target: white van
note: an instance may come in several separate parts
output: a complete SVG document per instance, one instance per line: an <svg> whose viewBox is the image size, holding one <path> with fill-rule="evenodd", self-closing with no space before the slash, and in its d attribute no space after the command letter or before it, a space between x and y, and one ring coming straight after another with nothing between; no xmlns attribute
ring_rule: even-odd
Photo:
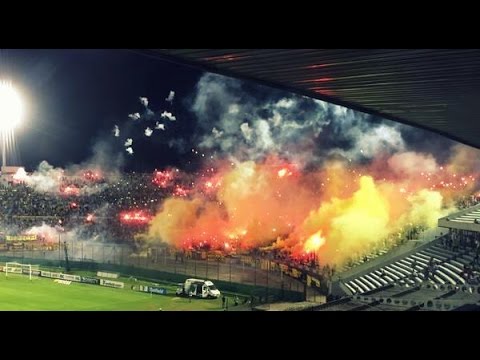
<svg viewBox="0 0 480 360"><path fill-rule="evenodd" d="M211 281L199 279L187 279L184 283L180 283L176 291L176 295L191 296L202 298L219 298L221 294L220 292Z"/></svg>

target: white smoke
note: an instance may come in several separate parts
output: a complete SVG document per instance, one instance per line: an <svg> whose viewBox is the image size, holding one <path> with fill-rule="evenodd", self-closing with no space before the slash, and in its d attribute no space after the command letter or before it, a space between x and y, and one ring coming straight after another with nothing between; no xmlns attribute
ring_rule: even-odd
<svg viewBox="0 0 480 360"><path fill-rule="evenodd" d="M273 141L269 123L265 120L259 120L255 123L256 129L257 141L257 145L260 149L269 151L273 149L274 147L274 141Z"/></svg>
<svg viewBox="0 0 480 360"><path fill-rule="evenodd" d="M141 118L140 114L138 112L136 113L130 114L127 116L133 120L137 120Z"/></svg>
<svg viewBox="0 0 480 360"><path fill-rule="evenodd" d="M113 132L115 137L119 137L120 133L120 129L119 129L118 125L114 125L114 127Z"/></svg>
<svg viewBox="0 0 480 360"><path fill-rule="evenodd" d="M26 179L28 175L23 167L20 167L13 176L13 179L20 182L24 182Z"/></svg>
<svg viewBox="0 0 480 360"><path fill-rule="evenodd" d="M143 106L148 107L148 98L146 97L139 97L140 102Z"/></svg>
<svg viewBox="0 0 480 360"><path fill-rule="evenodd" d="M63 241L67 241L70 237L68 233L63 233L60 227L56 228L46 224L44 222L39 226L34 226L29 229L25 231L25 234L32 235L36 235L39 237L43 238L45 242L50 243L57 243L59 238L60 233Z"/></svg>
<svg viewBox="0 0 480 360"><path fill-rule="evenodd" d="M409 151L411 152L406 152L395 154L388 159L388 164L391 169L396 173L400 175L406 174L407 175L412 175L417 174L419 170L423 171L427 173L434 173L438 171L439 167L437 163L435 158L430 154L425 154L413 152Z"/></svg>
<svg viewBox="0 0 480 360"><path fill-rule="evenodd" d="M36 235L48 243L58 243L58 241L65 242L68 247L69 257L72 259L80 259L82 256L90 258L103 258L103 246L95 246L96 244L103 243L108 236L104 229L94 235L84 232L85 225L78 225L69 231L65 231L61 226L51 226L43 222L42 225L32 227L24 232L27 234ZM96 211L96 215L101 216L104 206ZM96 228L99 229L98 223ZM102 250L102 254L98 253Z"/></svg>
<svg viewBox="0 0 480 360"><path fill-rule="evenodd" d="M205 130L200 136L199 143L202 148L217 148L225 154L241 154L251 159L255 159L270 152L278 152L286 156L295 152L309 154L323 128L329 124L331 120L326 111L324 103L309 98L291 95L281 98L271 96L266 98L250 96L248 92L242 90L242 83L237 80L213 74L206 74L198 82L197 89L192 106L192 110L196 115L199 121L199 125Z"/></svg>
<svg viewBox="0 0 480 360"><path fill-rule="evenodd" d="M224 131L220 131L214 127L212 130L212 135L213 133L214 138L218 138L222 136L223 132Z"/></svg>
<svg viewBox="0 0 480 360"><path fill-rule="evenodd" d="M59 168L55 168L46 161L42 161L39 165L36 171L31 174L27 174L23 168L18 170L14 177L18 181L23 181L26 185L35 189L36 191L46 193L58 193L64 176L64 170Z"/></svg>
<svg viewBox="0 0 480 360"><path fill-rule="evenodd" d="M129 147L132 146L133 142L133 139L131 138L127 138L126 142L124 144L125 147Z"/></svg>
<svg viewBox="0 0 480 360"><path fill-rule="evenodd" d="M282 108L291 108L295 103L292 99L288 99L284 98L277 102L276 106Z"/></svg>
<svg viewBox="0 0 480 360"><path fill-rule="evenodd" d="M152 135L153 131L153 130L149 128L151 127L147 127L145 130L145 134L148 138L149 137Z"/></svg>
<svg viewBox="0 0 480 360"><path fill-rule="evenodd" d="M174 91L170 91L168 96L165 100L168 102L172 103L174 99L175 93Z"/></svg>
<svg viewBox="0 0 480 360"><path fill-rule="evenodd" d="M352 110L346 109L346 111L337 111L337 120L340 124L338 125L341 130L343 137L351 142L353 146L346 150L338 148L332 150L331 153L339 154L349 159L356 160L367 159L371 159L380 154L391 154L405 150L405 144L400 130L397 126L384 124L372 125L365 121L361 121L363 117Z"/></svg>
<svg viewBox="0 0 480 360"><path fill-rule="evenodd" d="M248 123L242 123L240 127L242 133L244 137L247 141L250 141L252 138L253 130L250 128Z"/></svg>
<svg viewBox="0 0 480 360"><path fill-rule="evenodd" d="M92 156L83 162L77 165L71 165L66 170L67 173L76 174L82 174L86 171L92 171L100 174L103 179L107 181L114 181L120 178L122 168L124 164L124 154L115 151L116 145L104 138L99 138L95 143L92 149ZM89 192L96 191L97 184L91 184L96 186L88 189Z"/></svg>
<svg viewBox="0 0 480 360"><path fill-rule="evenodd" d="M170 120L171 121L175 121L176 119L176 117L170 112L164 111L161 115L162 118L166 118Z"/></svg>

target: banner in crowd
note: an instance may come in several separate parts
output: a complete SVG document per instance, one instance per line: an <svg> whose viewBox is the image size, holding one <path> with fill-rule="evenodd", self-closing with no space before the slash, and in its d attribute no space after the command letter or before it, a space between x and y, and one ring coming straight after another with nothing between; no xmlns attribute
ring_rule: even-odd
<svg viewBox="0 0 480 360"><path fill-rule="evenodd" d="M31 234L29 235L6 235L6 241L9 242L28 241L36 241L37 239L37 235L35 234Z"/></svg>

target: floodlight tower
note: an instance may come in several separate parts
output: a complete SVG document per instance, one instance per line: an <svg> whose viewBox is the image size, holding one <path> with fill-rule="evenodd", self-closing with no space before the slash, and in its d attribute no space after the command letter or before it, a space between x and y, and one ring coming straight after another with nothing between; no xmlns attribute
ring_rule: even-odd
<svg viewBox="0 0 480 360"><path fill-rule="evenodd" d="M0 80L0 130L2 154L2 167L7 166L7 151L9 151L10 141L13 141L14 129L20 122L23 115L23 105L17 92L9 81Z"/></svg>

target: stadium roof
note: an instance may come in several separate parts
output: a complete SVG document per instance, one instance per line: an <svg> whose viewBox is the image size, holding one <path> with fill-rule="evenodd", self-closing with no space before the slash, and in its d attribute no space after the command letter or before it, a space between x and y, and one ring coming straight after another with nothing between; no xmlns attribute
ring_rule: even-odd
<svg viewBox="0 0 480 360"><path fill-rule="evenodd" d="M400 122L434 131L465 144L480 148L480 108L478 104L480 97L480 49L475 49L154 49L140 51L147 55L201 67L205 70L239 78L250 80L338 104Z"/></svg>

